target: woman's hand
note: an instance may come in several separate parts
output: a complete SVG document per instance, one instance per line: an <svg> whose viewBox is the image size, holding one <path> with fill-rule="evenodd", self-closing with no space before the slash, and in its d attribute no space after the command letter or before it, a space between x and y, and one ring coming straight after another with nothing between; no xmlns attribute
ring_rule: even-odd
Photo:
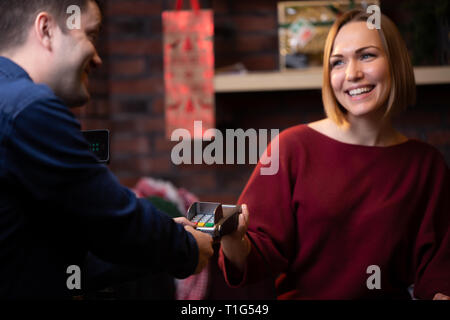
<svg viewBox="0 0 450 320"><path fill-rule="evenodd" d="M244 270L245 262L247 257L250 252L251 247L250 242L246 235L247 230L248 226L249 216L247 205L243 204L242 207L242 212L239 216L239 222L238 227L234 233L230 234L222 237L221 241L221 245L223 252L226 257L238 270L242 271Z"/></svg>
<svg viewBox="0 0 450 320"><path fill-rule="evenodd" d="M433 296L433 300L450 300L450 296L445 295L441 293L436 293L434 297Z"/></svg>

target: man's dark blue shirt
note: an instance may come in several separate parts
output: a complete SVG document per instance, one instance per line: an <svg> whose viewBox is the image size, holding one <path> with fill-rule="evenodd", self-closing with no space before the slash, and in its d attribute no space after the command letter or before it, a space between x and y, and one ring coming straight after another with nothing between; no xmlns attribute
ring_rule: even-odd
<svg viewBox="0 0 450 320"><path fill-rule="evenodd" d="M95 155L89 151L88 144L81 132L79 123L66 105L45 85L36 85L22 68L7 58L0 57L0 298L33 297L69 297L75 294L67 288L67 268L72 265L82 266L88 251L105 261L124 266L147 268L152 271L166 271L177 277L185 277L194 272L198 257L198 248L193 237L166 215L156 210L148 201L136 198L130 190L122 186L106 166L97 163Z"/></svg>

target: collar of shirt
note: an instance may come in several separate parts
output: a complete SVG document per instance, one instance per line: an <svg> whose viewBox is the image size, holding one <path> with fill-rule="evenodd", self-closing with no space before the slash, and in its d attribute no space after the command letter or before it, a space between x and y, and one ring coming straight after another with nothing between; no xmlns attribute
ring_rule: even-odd
<svg viewBox="0 0 450 320"><path fill-rule="evenodd" d="M25 77L31 79L26 71L14 62L6 57L0 56L0 77L3 76L14 79L21 78Z"/></svg>

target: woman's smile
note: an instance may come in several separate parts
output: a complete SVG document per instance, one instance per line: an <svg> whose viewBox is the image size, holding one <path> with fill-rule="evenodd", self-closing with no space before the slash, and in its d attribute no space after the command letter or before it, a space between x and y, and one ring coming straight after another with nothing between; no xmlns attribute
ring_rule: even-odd
<svg viewBox="0 0 450 320"><path fill-rule="evenodd" d="M376 86L372 85L363 85L359 86L353 87L352 88L345 91L345 93L349 96L352 101L356 101L361 100L366 98L373 93L373 91Z"/></svg>

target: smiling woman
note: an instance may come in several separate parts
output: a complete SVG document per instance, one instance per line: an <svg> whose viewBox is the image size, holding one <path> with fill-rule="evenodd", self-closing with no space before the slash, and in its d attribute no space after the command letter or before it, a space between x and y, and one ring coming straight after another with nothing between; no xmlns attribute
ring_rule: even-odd
<svg viewBox="0 0 450 320"><path fill-rule="evenodd" d="M360 115L366 111L373 111L380 108L377 113L383 115L379 120L388 119L398 114L408 106L415 103L415 85L414 74L406 46L399 32L391 20L384 15L381 15L381 28L369 30L365 25L370 15L364 12L355 10L340 17L333 26L328 35L324 51L322 99L327 116L338 125L348 126L351 115Z"/></svg>
<svg viewBox="0 0 450 320"><path fill-rule="evenodd" d="M278 276L276 286L278 299L411 299L408 289L414 283L414 297L421 299L442 299L450 296L450 178L448 166L439 151L424 142L407 138L393 127L390 119L415 101L415 81L407 50L394 24L385 15L381 16L380 30L368 28L366 22L370 16L361 11L351 11L342 15L332 27L327 39L324 54L323 102L327 118L313 123L299 125L283 131L270 147L279 149L279 171L273 176L260 176L261 161L257 166L237 203L247 205L248 209L235 234L223 237L220 263L229 284L237 286L269 276ZM376 274L367 276L373 269Z"/></svg>

